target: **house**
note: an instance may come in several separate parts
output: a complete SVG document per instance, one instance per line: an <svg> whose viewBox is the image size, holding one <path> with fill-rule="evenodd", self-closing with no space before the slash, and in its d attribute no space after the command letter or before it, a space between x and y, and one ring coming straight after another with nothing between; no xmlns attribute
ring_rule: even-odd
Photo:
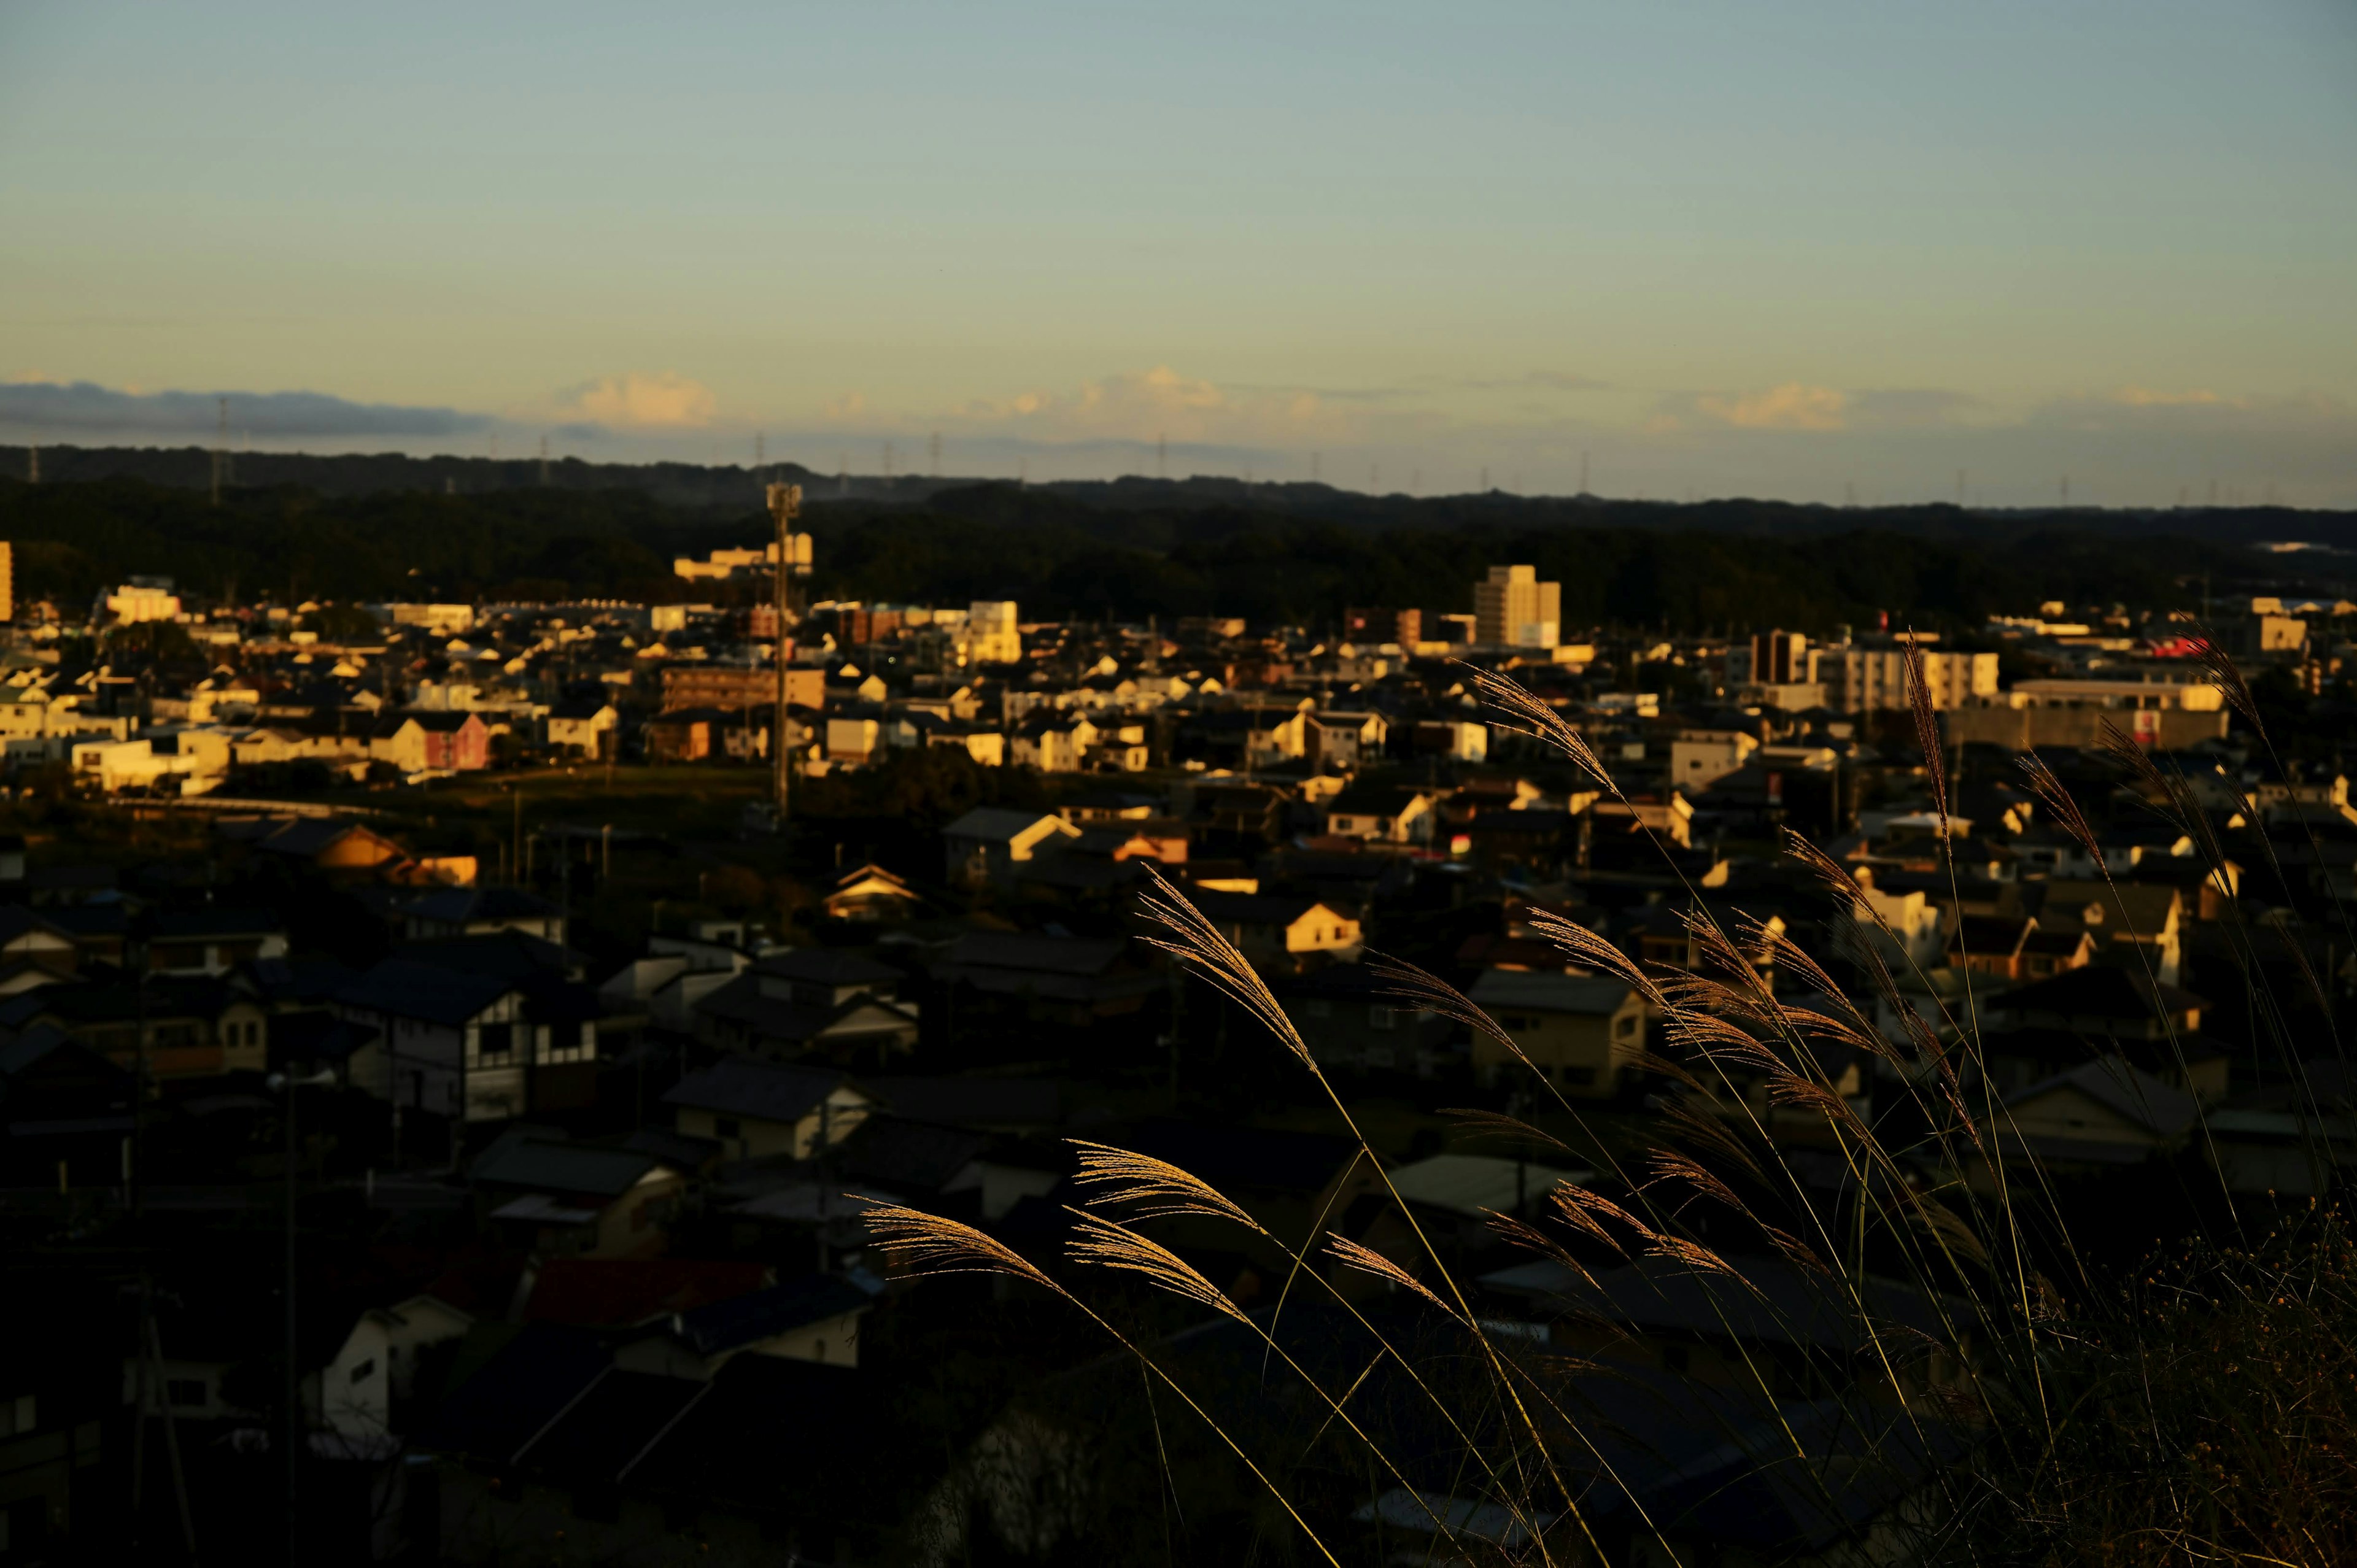
<svg viewBox="0 0 2357 1568"><path fill-rule="evenodd" d="M1026 715L1011 735L1011 759L1017 764L1033 767L1043 772L1069 772L1082 769L1099 737L1099 727L1085 714L1041 710Z"/></svg>
<svg viewBox="0 0 2357 1568"><path fill-rule="evenodd" d="M1482 972L1467 995L1502 1028L1532 1066L1569 1098L1609 1098L1620 1092L1623 1072L1645 1049L1645 1012L1642 999L1627 983L1608 976L1490 970ZM1472 1037L1472 1066L1484 1081L1513 1083L1528 1071L1501 1043L1477 1029Z"/></svg>
<svg viewBox="0 0 2357 1568"><path fill-rule="evenodd" d="M1435 826L1435 794L1422 789L1394 787L1359 786L1346 789L1328 801L1325 808L1326 832L1333 836L1403 843L1429 843Z"/></svg>
<svg viewBox="0 0 2357 1568"><path fill-rule="evenodd" d="M925 900L909 889L904 879L870 862L842 876L821 902L826 918L862 924L904 921L918 917L925 908Z"/></svg>
<svg viewBox="0 0 2357 1568"><path fill-rule="evenodd" d="M845 1140L875 1109L875 1100L845 1074L829 1069L786 1065L732 1056L687 1076L662 1097L673 1110L674 1127L685 1135L717 1140L728 1159L781 1157L802 1161Z"/></svg>
<svg viewBox="0 0 2357 1568"><path fill-rule="evenodd" d="M468 1174L482 1216L510 1244L540 1257L640 1258L656 1256L668 1246L665 1228L686 1188L685 1178L669 1165L641 1153L510 1135L502 1137L476 1160Z"/></svg>
<svg viewBox="0 0 2357 1568"><path fill-rule="evenodd" d="M2035 917L1966 914L1948 938L1947 965L2011 982L2042 979L2091 962L2095 949L2092 936L2084 929L2069 932L2042 930Z"/></svg>
<svg viewBox="0 0 2357 1568"><path fill-rule="evenodd" d="M2137 969L2148 963L2160 982L2173 986L2179 979L2181 956L2181 921L2185 902L2181 890L2174 885L2074 879L2058 876L2043 882L2007 885L2000 911L2035 914L2042 929L2070 935L2083 932L2093 940L2094 961Z"/></svg>
<svg viewBox="0 0 2357 1568"><path fill-rule="evenodd" d="M947 877L955 886L973 887L987 883L1006 884L1014 879L1016 867L1061 840L1078 838L1081 830L1055 814L980 806L969 811L942 830Z"/></svg>
<svg viewBox="0 0 2357 1568"><path fill-rule="evenodd" d="M393 1104L470 1122L504 1120L523 1114L531 1107L533 1069L594 1063L597 1053L595 1017L544 1016L527 983L497 974L470 972L398 957L383 961L334 993L331 1008L340 1019L376 1029L378 1037L354 1050L343 1069L344 1080Z"/></svg>
<svg viewBox="0 0 2357 1568"><path fill-rule="evenodd" d="M2053 1174L2083 1174L2136 1165L2177 1147L2196 1124L2198 1101L2116 1056L2098 1058L2007 1094L1996 1113L1977 1118L1981 1144L2008 1162L2034 1161ZM1972 1171L1973 1185L1984 1191L1994 1190L1994 1176L1984 1161Z"/></svg>
<svg viewBox="0 0 2357 1568"><path fill-rule="evenodd" d="M705 995L692 1006L695 1032L711 1046L775 1058L823 1054L841 1059L865 1056L880 1065L888 1057L913 1049L919 1036L919 1003L900 1000L902 972L851 952L822 949L802 949L769 955Z"/></svg>
<svg viewBox="0 0 2357 1568"><path fill-rule="evenodd" d="M229 1072L260 1072L266 1065L266 1012L249 993L219 977L155 977L137 984L61 982L25 991L0 1003L0 1027L21 1035L48 1025L126 1068L144 1067L151 1086L171 1079L218 1076Z"/></svg>
<svg viewBox="0 0 2357 1568"><path fill-rule="evenodd" d="M1167 987L1168 980L1141 967L1131 956L1131 944L1122 938L1089 939L1034 933L972 931L962 934L931 971L933 979L953 989L967 988L975 995L957 997L962 1017L970 1015L974 1003L1031 1023L1050 1022L1079 1027L1099 1019L1137 1013L1147 996Z"/></svg>
<svg viewBox="0 0 2357 1568"><path fill-rule="evenodd" d="M1272 989L1314 1058L1323 1067L1364 1071L1410 1071L1428 1074L1438 1067L1451 1026L1447 1021L1405 1004L1386 994L1388 983L1365 964L1337 962L1273 983Z"/></svg>
<svg viewBox="0 0 2357 1568"><path fill-rule="evenodd" d="M519 888L503 886L447 888L428 894L401 907L404 937L413 942L514 931L561 946L565 940L565 916L561 907Z"/></svg>
<svg viewBox="0 0 2357 1568"><path fill-rule="evenodd" d="M151 973L221 975L250 961L285 958L289 948L285 918L271 910L210 907L194 910L159 912L147 919L145 936L145 968Z"/></svg>
<svg viewBox="0 0 2357 1568"><path fill-rule="evenodd" d="M388 870L408 861L408 852L397 843L360 823L335 818L249 818L222 820L215 829L223 838L249 844L255 853L298 863L334 876L360 875Z"/></svg>
<svg viewBox="0 0 2357 1568"><path fill-rule="evenodd" d="M1245 894L1198 890L1190 899L1199 913L1258 969L1278 972L1299 971L1312 957L1353 962L1361 950L1361 921L1321 900L1299 896Z"/></svg>
<svg viewBox="0 0 2357 1568"><path fill-rule="evenodd" d="M490 732L481 716L474 712L422 711L413 710L383 715L373 725L369 736L369 756L373 759L382 761L407 774L479 770L488 767Z"/></svg>
<svg viewBox="0 0 2357 1568"><path fill-rule="evenodd" d="M613 755L619 721L619 712L611 703L594 700L560 703L547 714L544 728L545 743L551 749L592 758L608 758Z"/></svg>
<svg viewBox="0 0 2357 1568"><path fill-rule="evenodd" d="M710 1382L733 1357L749 1355L847 1368L858 1366L859 1323L883 1286L871 1277L864 1283L836 1273L809 1273L767 1284L762 1288L683 1310L649 1326L616 1346L615 1364L619 1373L654 1373L672 1379Z"/></svg>
<svg viewBox="0 0 2357 1568"><path fill-rule="evenodd" d="M1380 713L1326 710L1304 714L1303 725L1306 757L1316 766L1347 773L1382 757L1389 735L1388 720Z"/></svg>

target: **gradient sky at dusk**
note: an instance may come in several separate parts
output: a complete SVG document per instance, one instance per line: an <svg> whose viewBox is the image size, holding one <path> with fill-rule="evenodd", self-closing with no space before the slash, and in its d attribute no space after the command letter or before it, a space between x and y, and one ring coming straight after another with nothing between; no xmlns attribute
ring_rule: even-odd
<svg viewBox="0 0 2357 1568"><path fill-rule="evenodd" d="M2357 6L2345 0L1375 5L386 5L16 4L0 19L0 443L209 437L216 392L257 446L521 452L543 436L580 456L751 459L753 441L823 469L920 464L938 431L949 472L1066 477L1149 471L1242 473L1392 489L1576 489L1584 453L1598 492L1922 499L2046 503L2070 473L2075 499L2126 505L2233 497L2357 506Z"/></svg>

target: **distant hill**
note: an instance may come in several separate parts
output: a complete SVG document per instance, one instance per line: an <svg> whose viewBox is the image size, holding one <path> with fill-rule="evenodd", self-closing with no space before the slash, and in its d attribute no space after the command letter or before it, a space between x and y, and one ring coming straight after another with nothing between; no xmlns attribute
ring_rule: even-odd
<svg viewBox="0 0 2357 1568"><path fill-rule="evenodd" d="M1690 506L1577 498L1370 496L1320 486L1217 480L1016 483L820 476L783 464L772 472L807 487L807 524L819 539L815 595L911 603L1013 596L1031 614L1127 619L1215 613L1319 628L1351 605L1468 610L1473 582L1490 564L1527 561L1563 583L1566 622L1684 629L1773 624L1821 631L1878 618L1953 630L2046 600L2197 604L2204 592L2349 593L2357 515L2284 510L1968 511L1950 506L1846 510L1729 499ZM50 595L78 606L131 573L167 575L199 598L726 598L732 590L678 579L670 561L766 536L759 477L744 467L552 462L543 488L537 460L242 455L218 509L209 501L210 456L202 450L44 448L41 484L0 474L0 537L15 542L19 598ZM2281 554L2254 545L2302 539L2325 547Z"/></svg>

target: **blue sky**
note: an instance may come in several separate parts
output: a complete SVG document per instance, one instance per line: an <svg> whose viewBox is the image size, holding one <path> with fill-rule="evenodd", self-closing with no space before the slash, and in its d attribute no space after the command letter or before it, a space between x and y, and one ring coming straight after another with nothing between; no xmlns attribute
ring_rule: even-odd
<svg viewBox="0 0 2357 1568"><path fill-rule="evenodd" d="M144 5L0 3L0 440L182 439L220 392L257 446L521 451L542 437L585 456L750 459L753 439L822 468L919 463L938 431L949 471L1052 477L1149 470L1241 472L1392 489L1576 488L1584 454L1599 492L1921 499L2041 503L2072 474L2073 499L2148 505L2206 493L2357 506L2357 8L2341 0L2146 3L1101 5Z"/></svg>

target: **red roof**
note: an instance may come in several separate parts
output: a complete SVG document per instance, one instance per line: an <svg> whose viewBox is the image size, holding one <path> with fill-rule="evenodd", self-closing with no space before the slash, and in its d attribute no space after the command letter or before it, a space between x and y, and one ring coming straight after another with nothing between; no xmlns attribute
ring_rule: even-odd
<svg viewBox="0 0 2357 1568"><path fill-rule="evenodd" d="M554 1260L542 1265L524 1308L524 1320L587 1327L626 1327L750 1293L770 1283L771 1269L757 1262L662 1259L640 1261L600 1260Z"/></svg>

